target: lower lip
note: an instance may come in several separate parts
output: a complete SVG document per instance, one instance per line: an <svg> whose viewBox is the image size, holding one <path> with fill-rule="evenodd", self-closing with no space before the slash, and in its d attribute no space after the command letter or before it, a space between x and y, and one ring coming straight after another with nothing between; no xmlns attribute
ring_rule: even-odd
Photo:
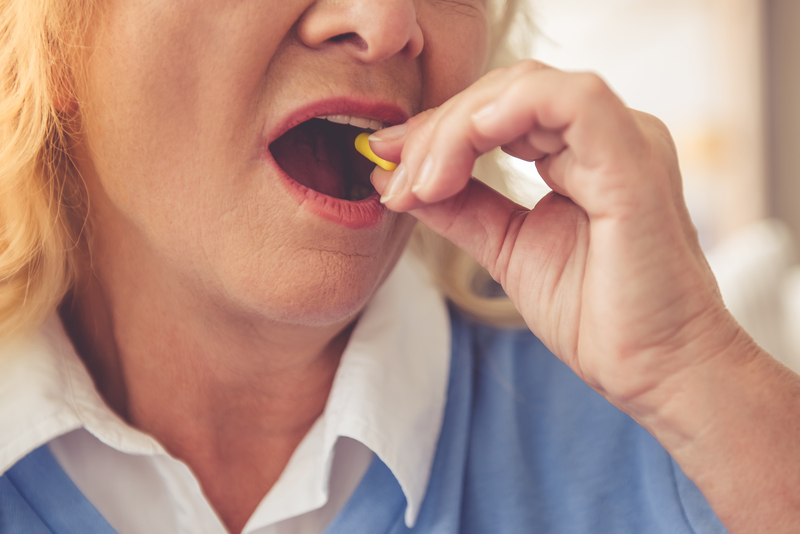
<svg viewBox="0 0 800 534"><path fill-rule="evenodd" d="M386 217L387 209L380 201L380 195L376 192L363 200L355 201L350 201L326 195L311 189L293 180L269 155L270 163L276 170L288 193L305 209L315 215L332 222L353 229L362 229L377 225Z"/></svg>

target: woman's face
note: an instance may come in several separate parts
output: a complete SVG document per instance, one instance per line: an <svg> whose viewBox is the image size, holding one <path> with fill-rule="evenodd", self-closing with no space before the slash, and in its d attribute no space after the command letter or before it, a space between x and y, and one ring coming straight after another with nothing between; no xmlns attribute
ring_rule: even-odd
<svg viewBox="0 0 800 534"><path fill-rule="evenodd" d="M88 184L95 241L125 256L158 267L197 294L204 294L226 309L299 324L328 324L356 314L390 270L407 241L414 220L383 209L367 180L371 167L349 148L362 126L399 123L420 111L439 104L471 83L481 72L486 57L487 29L485 0L107 0L92 29L84 84L77 89L83 130L77 142L78 166ZM339 125L321 116L343 116L356 126Z"/></svg>

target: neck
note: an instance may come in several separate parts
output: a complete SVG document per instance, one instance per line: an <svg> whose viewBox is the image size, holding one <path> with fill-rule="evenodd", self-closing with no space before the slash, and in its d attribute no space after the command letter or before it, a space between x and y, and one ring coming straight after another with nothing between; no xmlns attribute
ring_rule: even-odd
<svg viewBox="0 0 800 534"><path fill-rule="evenodd" d="M273 323L224 312L171 283L166 291L163 278L144 275L148 271L122 261L123 267L94 261L92 273L83 277L60 310L66 328L108 405L132 425L156 438L171 454L185 462L197 476L209 500L232 532L239 532L259 502L275 482L298 444L324 409L338 364L352 329L353 317L334 325L308 327Z"/></svg>

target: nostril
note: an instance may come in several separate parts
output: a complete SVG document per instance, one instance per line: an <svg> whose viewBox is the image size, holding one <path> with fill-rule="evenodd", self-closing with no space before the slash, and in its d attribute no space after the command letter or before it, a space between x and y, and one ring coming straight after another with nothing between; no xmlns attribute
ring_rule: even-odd
<svg viewBox="0 0 800 534"><path fill-rule="evenodd" d="M356 34L352 32L348 33L345 33L331 37L330 40L334 42L342 42L357 36L357 34Z"/></svg>
<svg viewBox="0 0 800 534"><path fill-rule="evenodd" d="M357 49L362 51L367 50L369 46L366 40L357 33L353 32L349 32L333 36L329 39L331 42L338 43L347 42L353 45Z"/></svg>

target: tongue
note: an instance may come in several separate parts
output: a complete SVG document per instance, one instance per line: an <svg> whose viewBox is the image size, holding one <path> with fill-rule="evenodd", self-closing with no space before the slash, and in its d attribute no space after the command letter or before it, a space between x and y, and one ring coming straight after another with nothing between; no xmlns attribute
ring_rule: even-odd
<svg viewBox="0 0 800 534"><path fill-rule="evenodd" d="M335 125L325 120L311 119L290 130L270 145L270 149L277 163L291 178L305 186L324 194L338 198L345 198L347 193L345 175L347 163L345 158L352 142L348 136L343 136L341 130L336 131Z"/></svg>

